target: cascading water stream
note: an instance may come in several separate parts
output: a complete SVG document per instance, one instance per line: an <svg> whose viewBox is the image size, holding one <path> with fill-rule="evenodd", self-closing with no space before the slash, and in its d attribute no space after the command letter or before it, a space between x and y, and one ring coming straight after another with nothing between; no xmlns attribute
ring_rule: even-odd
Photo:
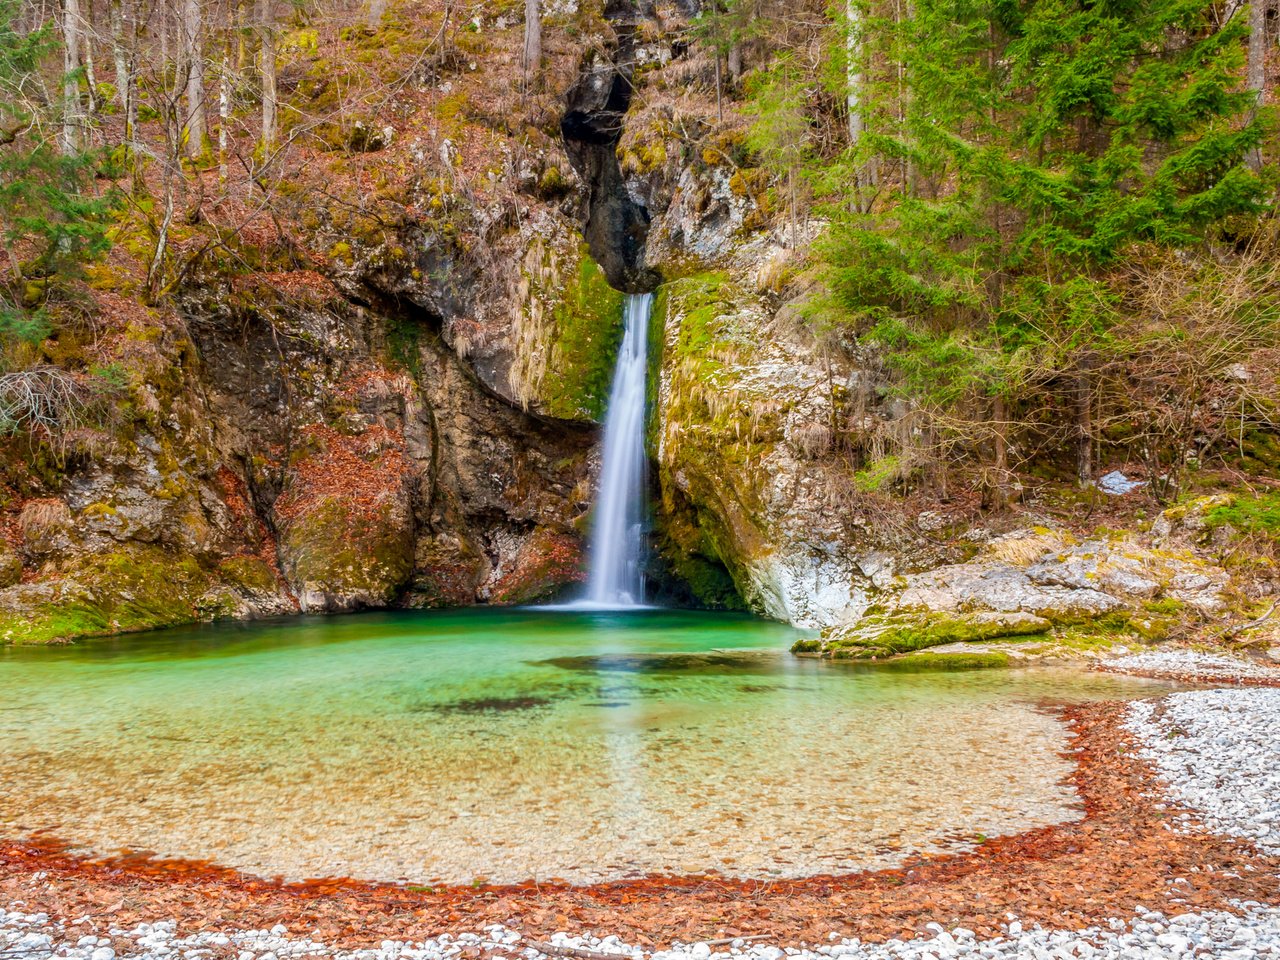
<svg viewBox="0 0 1280 960"><path fill-rule="evenodd" d="M586 603L593 606L624 607L644 604L643 539L646 457L644 447L647 365L647 338L653 293L627 295L624 306L624 334L617 360L604 426L603 464L591 542Z"/></svg>

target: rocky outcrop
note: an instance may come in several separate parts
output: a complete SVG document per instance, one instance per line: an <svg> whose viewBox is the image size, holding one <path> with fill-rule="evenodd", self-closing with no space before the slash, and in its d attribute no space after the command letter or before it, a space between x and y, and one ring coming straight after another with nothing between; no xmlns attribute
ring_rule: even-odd
<svg viewBox="0 0 1280 960"><path fill-rule="evenodd" d="M1211 616L1225 609L1228 573L1186 551L1156 550L1133 537L1076 541L1062 533L1019 531L991 540L976 559L901 577L875 595L870 614L829 627L818 640L801 640L796 652L848 658L882 657L948 644L1048 636L1059 628L1080 625L1103 632L1110 630L1159 640L1188 613Z"/></svg>
<svg viewBox="0 0 1280 960"><path fill-rule="evenodd" d="M664 355L658 399L657 449L666 537L678 564L699 558L724 565L746 603L761 614L805 626L821 626L864 613L876 591L892 577L892 555L911 547L910 533L895 537L873 524L872 505L853 484L846 465L828 456L833 438L832 421L851 393L858 393L860 372L826 362L806 343L792 312L770 306L765 296L727 270L698 273L669 283L661 292L656 312L663 331Z"/></svg>
<svg viewBox="0 0 1280 960"><path fill-rule="evenodd" d="M601 265L612 287L634 293L650 291L660 279L645 263L645 247L651 219L649 209L632 195L619 163L618 150L635 87L637 23L642 19L640 11L629 3L613 2L604 11L614 31L615 45L603 55L589 52L578 79L568 92L560 128L565 149L572 166L587 186L583 235L593 256Z"/></svg>
<svg viewBox="0 0 1280 960"><path fill-rule="evenodd" d="M274 303L260 297L231 315L199 325L210 403L216 414L219 448L243 469L258 512L278 537L281 571L304 610L344 610L406 602L418 606L487 600L493 584L522 564L539 563L529 544L549 529L577 546L575 522L587 507L585 482L591 433L571 423L539 420L494 395L429 326L354 306L331 290L323 310L278 297ZM543 583L543 595L576 579L568 569L560 581ZM199 307L206 318L222 308L207 302Z"/></svg>

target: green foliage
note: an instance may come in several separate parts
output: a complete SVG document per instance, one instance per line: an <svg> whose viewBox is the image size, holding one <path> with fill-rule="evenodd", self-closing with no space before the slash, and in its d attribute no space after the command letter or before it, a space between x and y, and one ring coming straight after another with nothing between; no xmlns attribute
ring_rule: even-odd
<svg viewBox="0 0 1280 960"><path fill-rule="evenodd" d="M0 210L4 211L0 229L7 279L0 290L0 342L37 342L50 334L50 319L42 309L54 285L49 278L60 281L75 276L80 265L103 254L107 248L106 221L110 207L108 199L89 192L97 156L91 153L64 155L58 150L51 132L56 119L45 95L42 73L58 47L49 24L26 34L14 28L19 4L14 0L0 0Z"/></svg>
<svg viewBox="0 0 1280 960"><path fill-rule="evenodd" d="M752 87L752 145L777 177L802 167L830 224L820 245L830 296L810 306L811 321L853 331L883 346L902 392L920 402L933 432L1004 445L1007 411L1022 410L1024 417L1090 393L1089 372L1134 346L1116 334L1128 314L1119 274L1139 250L1184 250L1218 242L1239 243L1266 205L1274 173L1251 165L1271 118L1242 83L1245 18L1222 19L1208 0L1032 0L1016 6L1001 0L920 0L906 9L867 1L851 23L841 11L823 78L827 94L845 98L853 74L865 133L838 155L813 143L819 120L790 52L781 54ZM1080 430L1092 429L1084 409Z"/></svg>

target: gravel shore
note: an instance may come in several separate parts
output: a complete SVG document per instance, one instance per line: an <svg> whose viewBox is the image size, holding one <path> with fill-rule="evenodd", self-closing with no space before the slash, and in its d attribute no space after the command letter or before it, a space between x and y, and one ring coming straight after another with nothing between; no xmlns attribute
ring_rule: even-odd
<svg viewBox="0 0 1280 960"><path fill-rule="evenodd" d="M1190 682L1233 683L1245 685L1280 685L1280 669L1237 657L1180 650L1141 652L1105 661L1099 666L1103 671Z"/></svg>
<svg viewBox="0 0 1280 960"><path fill-rule="evenodd" d="M521 946L516 932L496 926L480 933L409 943L385 941L375 948L351 951L335 950L315 941L287 937L284 929L180 934L172 921L110 931L111 937L80 936L76 924L54 924L46 914L27 915L17 911L0 914L0 957L31 960L54 957L70 960L195 960L228 956L237 960L288 960L292 958L331 958L335 960L449 960L483 955L521 960L558 960L575 950L636 960L830 960L943 960L947 958L989 958L1139 960L1198 956L1226 960L1280 957L1280 909L1245 902L1237 914L1217 911L1170 916L1151 910L1127 921L1113 917L1106 926L1074 931L1028 929L1011 917L1003 937L983 940L961 927L949 931L935 924L930 937L873 944L843 938L827 944L789 947L738 941L730 944L684 943L649 954L612 938L553 936L554 952Z"/></svg>
<svg viewBox="0 0 1280 960"><path fill-rule="evenodd" d="M1230 903L1233 912L1205 909L1185 913L1170 907L1184 878L1169 876L1166 889L1151 889L1151 905L1165 904L1165 912L1142 907L1079 930L1048 930L1006 914L1000 935L983 938L962 927L949 929L932 922L917 936L874 943L832 935L825 943L776 943L760 940L678 944L663 950L644 950L613 937L554 935L549 949L528 943L515 930L493 925L474 933L412 942L384 941L376 948L349 950L292 935L283 925L267 930L198 930L196 923L165 921L123 928L89 917L66 921L26 910L20 901L0 912L0 960L223 960L288 960L305 957L338 960L461 960L489 957L534 960L602 954L637 960L814 960L836 957L864 960L944 960L951 958L1027 958L1043 960L1074 958L1221 958L1227 960L1280 957L1280 905L1249 900ZM1175 832L1201 825L1215 833L1246 839L1264 853L1280 854L1280 694L1280 690L1253 688L1182 692L1129 705L1125 725L1161 779L1168 804L1183 810L1168 825ZM1168 653L1138 655L1136 669L1226 669L1222 658ZM1245 877L1252 866L1235 866Z"/></svg>

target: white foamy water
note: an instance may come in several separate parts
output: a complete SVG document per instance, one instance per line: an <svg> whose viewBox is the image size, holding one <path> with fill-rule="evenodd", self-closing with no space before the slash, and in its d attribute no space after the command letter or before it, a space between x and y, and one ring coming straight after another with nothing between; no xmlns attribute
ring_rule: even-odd
<svg viewBox="0 0 1280 960"><path fill-rule="evenodd" d="M644 603L643 540L645 465L644 439L646 404L647 332L653 300L653 294L627 295L624 306L624 335L618 356L605 422L602 472L591 543L586 604L606 608L636 606Z"/></svg>

